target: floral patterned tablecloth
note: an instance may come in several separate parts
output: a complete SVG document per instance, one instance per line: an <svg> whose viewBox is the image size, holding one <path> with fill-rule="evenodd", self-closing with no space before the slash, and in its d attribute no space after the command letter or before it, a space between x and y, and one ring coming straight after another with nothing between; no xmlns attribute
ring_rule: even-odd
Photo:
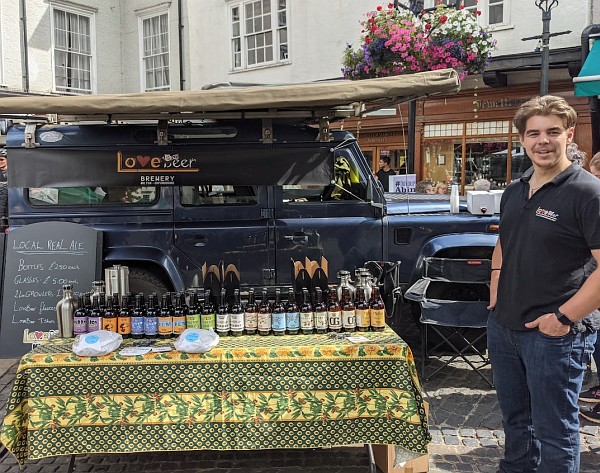
<svg viewBox="0 0 600 473"><path fill-rule="evenodd" d="M204 354L188 354L177 351L153 353L132 357L121 356L117 352L101 357L80 357L71 352L72 339L54 339L22 357L8 402L0 439L22 465L28 460L68 454L140 452L208 449L219 450L285 448L307 448L364 443L399 445L414 452L425 454L430 437L414 361L410 348L390 328L365 334L371 341L357 344L325 335L251 336L221 338L218 346ZM170 345L170 341L158 341L155 346ZM137 342L127 339L122 346L129 346Z"/></svg>

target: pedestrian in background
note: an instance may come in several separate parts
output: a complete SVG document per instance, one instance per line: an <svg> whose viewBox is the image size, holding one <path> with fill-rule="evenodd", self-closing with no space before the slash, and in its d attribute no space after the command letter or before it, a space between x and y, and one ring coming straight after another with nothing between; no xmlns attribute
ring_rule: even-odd
<svg viewBox="0 0 600 473"><path fill-rule="evenodd" d="M379 169L375 175L375 176L382 184L385 192L390 192L389 185L389 177L396 175L395 171L390 167L390 160L389 156L381 156L379 162Z"/></svg>
<svg viewBox="0 0 600 473"><path fill-rule="evenodd" d="M0 182L7 182L7 156L6 149L4 148L0 148Z"/></svg>
<svg viewBox="0 0 600 473"><path fill-rule="evenodd" d="M500 472L575 473L579 471L580 451L578 398L586 366L600 322L597 309L600 305L600 271L592 269L592 258L600 260L600 182L580 167L572 164L567 157L567 145L572 141L577 117L575 110L561 97L547 95L529 100L518 109L513 120L522 144L533 165L522 177L509 185L502 196L499 238L493 254L488 329L488 346L505 433L505 456L500 462Z"/></svg>

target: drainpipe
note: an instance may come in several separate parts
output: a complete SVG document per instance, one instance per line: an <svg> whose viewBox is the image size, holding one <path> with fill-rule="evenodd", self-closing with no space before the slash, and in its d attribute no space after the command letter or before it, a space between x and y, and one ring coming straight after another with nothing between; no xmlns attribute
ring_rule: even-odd
<svg viewBox="0 0 600 473"><path fill-rule="evenodd" d="M28 44L27 27L26 4L26 0L20 0L19 5L20 29L20 33L22 73L22 87L24 92L29 92L29 78L28 55Z"/></svg>
<svg viewBox="0 0 600 473"><path fill-rule="evenodd" d="M182 0L178 0L178 49L179 71L179 82L180 90L184 90L185 80L183 75L184 71L183 64L183 30L182 11L183 7L182 4Z"/></svg>

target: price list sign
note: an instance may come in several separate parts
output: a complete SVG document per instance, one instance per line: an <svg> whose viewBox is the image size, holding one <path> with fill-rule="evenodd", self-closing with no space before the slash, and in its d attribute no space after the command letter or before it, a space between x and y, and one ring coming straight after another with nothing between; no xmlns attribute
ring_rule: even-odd
<svg viewBox="0 0 600 473"><path fill-rule="evenodd" d="M56 304L62 297L62 287L66 284L72 285L74 294L82 293L90 290L92 281L101 278L101 267L102 255L101 232L86 226L64 222L43 222L28 225L11 230L6 238L2 309L0 324L0 358L21 356L42 341L47 339L57 331Z"/></svg>

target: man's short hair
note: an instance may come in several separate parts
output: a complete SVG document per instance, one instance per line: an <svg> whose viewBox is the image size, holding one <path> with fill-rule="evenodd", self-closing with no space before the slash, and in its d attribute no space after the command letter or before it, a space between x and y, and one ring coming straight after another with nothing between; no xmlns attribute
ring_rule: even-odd
<svg viewBox="0 0 600 473"><path fill-rule="evenodd" d="M598 169L600 169L600 152L597 152L591 159L589 163L589 167L591 168L592 166Z"/></svg>
<svg viewBox="0 0 600 473"><path fill-rule="evenodd" d="M545 95L532 98L520 106L514 116L513 123L520 135L524 135L528 119L534 116L545 116L554 115L560 118L566 129L570 128L575 126L577 119L577 113L567 102L564 98L550 95Z"/></svg>
<svg viewBox="0 0 600 473"><path fill-rule="evenodd" d="M426 190L429 187L433 188L433 183L430 181L426 180L422 180L422 181L417 182L415 186L415 193L419 194L423 194L427 193Z"/></svg>
<svg viewBox="0 0 600 473"><path fill-rule="evenodd" d="M390 158L391 157L383 155L385 156L380 156L380 160L389 165L391 161L390 162Z"/></svg>
<svg viewBox="0 0 600 473"><path fill-rule="evenodd" d="M475 191L489 191L491 187L491 183L489 180L485 179L479 179L474 182L473 186Z"/></svg>

